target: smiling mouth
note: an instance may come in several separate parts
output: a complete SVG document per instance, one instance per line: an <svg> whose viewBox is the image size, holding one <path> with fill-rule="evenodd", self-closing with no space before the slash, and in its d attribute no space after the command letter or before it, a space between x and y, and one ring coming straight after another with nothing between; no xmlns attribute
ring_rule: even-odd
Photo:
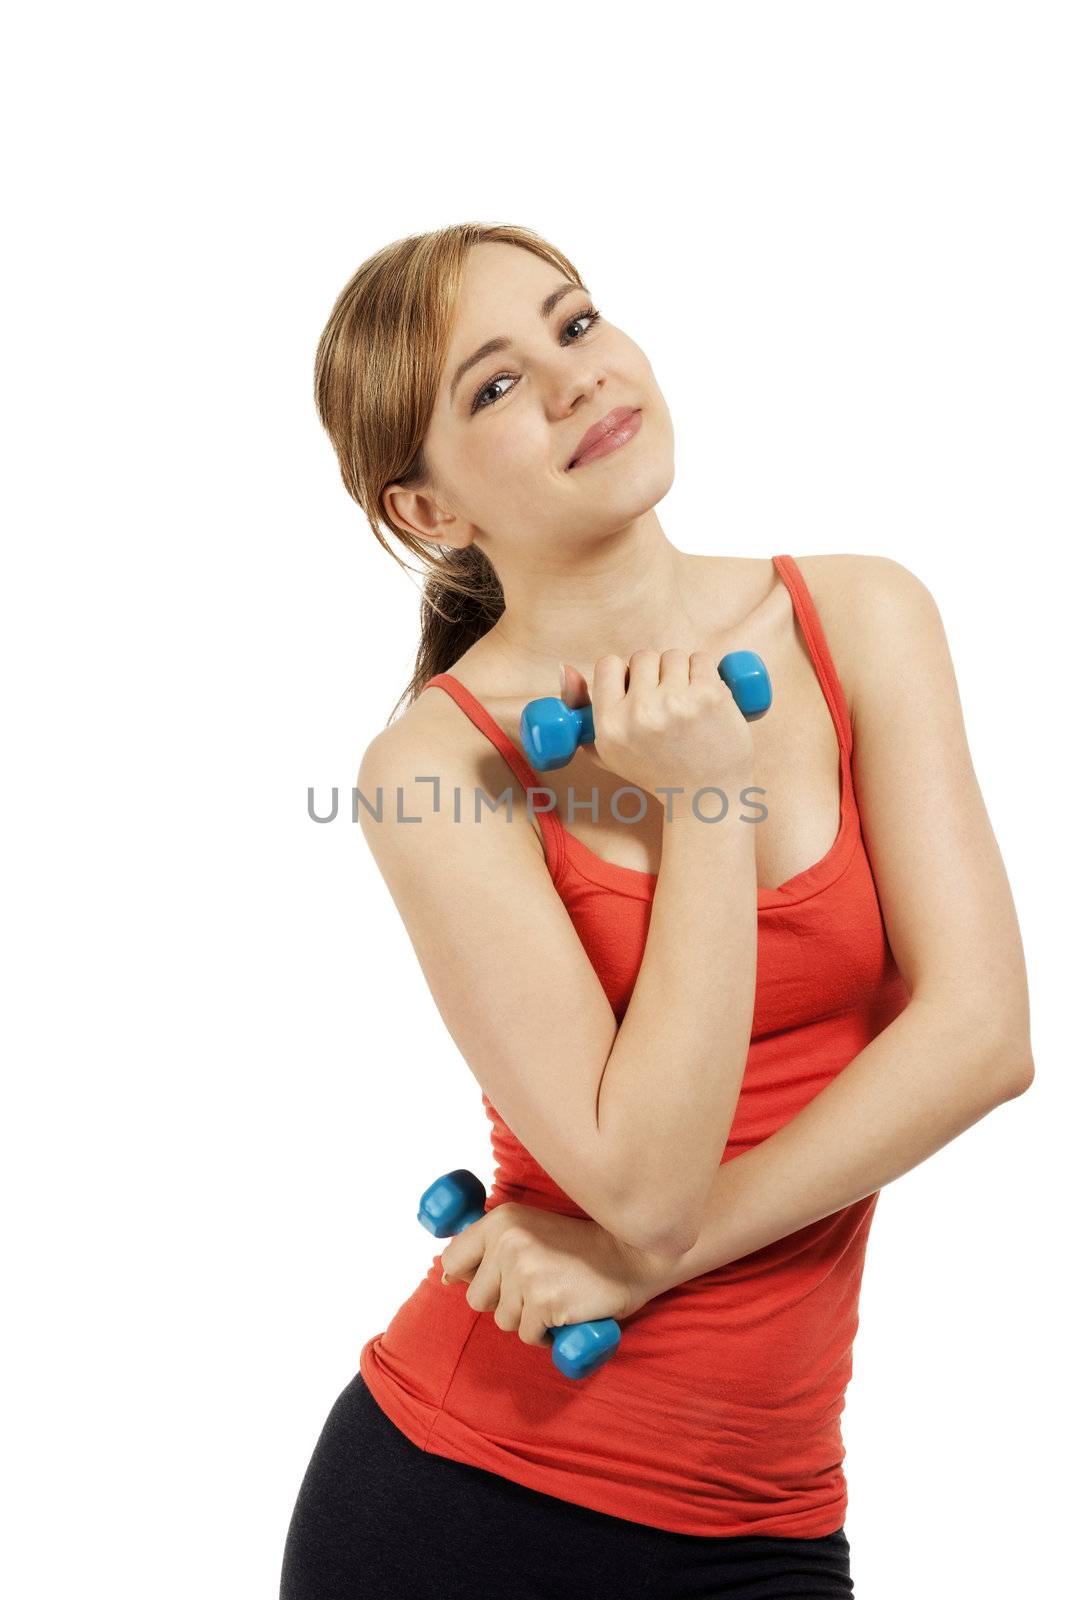
<svg viewBox="0 0 1067 1600"><path fill-rule="evenodd" d="M615 426L595 440L592 444L569 463L566 470L573 470L576 466L593 461L614 452L627 442L640 430L642 423L641 408L632 408Z"/></svg>

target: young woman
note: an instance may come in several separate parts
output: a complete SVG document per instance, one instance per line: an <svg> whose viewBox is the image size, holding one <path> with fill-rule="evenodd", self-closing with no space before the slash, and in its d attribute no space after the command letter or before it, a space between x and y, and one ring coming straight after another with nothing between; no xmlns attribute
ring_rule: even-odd
<svg viewBox="0 0 1067 1600"><path fill-rule="evenodd" d="M446 1025L482 1088L498 1168L484 1218L452 1239L383 1333L369 1340L324 1426L295 1504L283 1561L282 1600L346 1596L570 1597L851 1595L841 1428L865 1249L879 1190L1027 1086L1033 1074L1023 953L1011 894L969 757L955 679L937 607L920 580L892 559L844 555L764 560L685 554L668 540L655 510L674 478L672 418L643 351L598 310L569 260L524 228L466 225L401 240L362 265L338 298L318 347L315 395L347 488L369 517L427 563L422 638L404 712L369 743L358 776L364 828ZM529 699L558 691L572 704L592 703L597 740L555 773L533 773L519 747L519 714ZM551 1364L548 1328L612 1315L622 1321L622 1346L594 1375L570 1381ZM716 670L731 649L755 650L769 669L774 702L762 720L746 722Z"/></svg>

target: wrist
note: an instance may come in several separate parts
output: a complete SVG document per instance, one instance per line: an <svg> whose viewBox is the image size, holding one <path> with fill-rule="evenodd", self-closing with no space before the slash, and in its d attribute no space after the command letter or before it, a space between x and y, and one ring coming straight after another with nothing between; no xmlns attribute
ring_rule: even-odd
<svg viewBox="0 0 1067 1600"><path fill-rule="evenodd" d="M627 1262L627 1278L631 1291L631 1313L640 1309L649 1302L695 1274L688 1267L687 1259L693 1252L670 1252L646 1250L624 1245Z"/></svg>

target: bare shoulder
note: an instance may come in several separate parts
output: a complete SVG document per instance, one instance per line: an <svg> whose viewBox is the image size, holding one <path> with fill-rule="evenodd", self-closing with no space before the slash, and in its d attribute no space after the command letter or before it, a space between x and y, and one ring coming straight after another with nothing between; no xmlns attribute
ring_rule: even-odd
<svg viewBox="0 0 1067 1600"><path fill-rule="evenodd" d="M442 812L442 798L454 785L464 789L471 779L469 742L452 734L435 703L446 696L429 694L418 698L370 739L360 758L356 784L361 796L363 831L376 857L381 847L403 852L414 830L399 823L428 823Z"/></svg>
<svg viewBox="0 0 1067 1600"><path fill-rule="evenodd" d="M866 686L893 673L901 651L934 638L943 638L941 619L931 591L913 571L891 557L865 554L837 553L794 557L809 589L852 715Z"/></svg>
<svg viewBox="0 0 1067 1600"><path fill-rule="evenodd" d="M446 693L438 691L421 693L414 698L403 711L379 731L371 740L368 750L373 750L377 756L400 760L417 757L420 751L436 751L442 745L449 746L455 743L455 722L448 712L455 707Z"/></svg>
<svg viewBox="0 0 1067 1600"><path fill-rule="evenodd" d="M446 696L429 694L416 698L402 713L373 736L363 752L360 765L360 774L381 783L410 781L411 776L427 767L429 763L445 757L453 767L462 761L466 741L457 741L452 726L442 714L440 703Z"/></svg>
<svg viewBox="0 0 1067 1600"><path fill-rule="evenodd" d="M905 607L909 604L929 604L932 600L930 592L920 578L903 564L887 556L864 554L835 553L826 555L810 555L794 558L806 581L822 617L823 609L831 616L855 613L855 607Z"/></svg>
<svg viewBox="0 0 1067 1600"><path fill-rule="evenodd" d="M441 835L454 862L456 845L468 836L471 824L484 816L477 797L497 799L510 785L523 827L507 830L544 862L544 850L536 826L526 822L521 786L495 747L443 690L437 690L418 696L407 709L373 736L362 754L356 783L368 810L367 839L377 856L380 844L396 854L415 842L415 830L407 826L381 827L369 808L380 810L382 821L430 824L434 837ZM486 837L484 828L479 828L478 838Z"/></svg>

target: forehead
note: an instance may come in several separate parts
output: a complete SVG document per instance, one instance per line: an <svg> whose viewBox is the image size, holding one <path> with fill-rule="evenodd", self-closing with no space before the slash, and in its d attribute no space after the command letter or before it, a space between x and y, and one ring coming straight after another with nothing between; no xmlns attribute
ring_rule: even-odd
<svg viewBox="0 0 1067 1600"><path fill-rule="evenodd" d="M564 280L565 274L553 264L518 246L492 241L473 246L465 262L458 303L453 349L473 332L494 335L508 331L500 317L537 316L537 308L548 293Z"/></svg>

